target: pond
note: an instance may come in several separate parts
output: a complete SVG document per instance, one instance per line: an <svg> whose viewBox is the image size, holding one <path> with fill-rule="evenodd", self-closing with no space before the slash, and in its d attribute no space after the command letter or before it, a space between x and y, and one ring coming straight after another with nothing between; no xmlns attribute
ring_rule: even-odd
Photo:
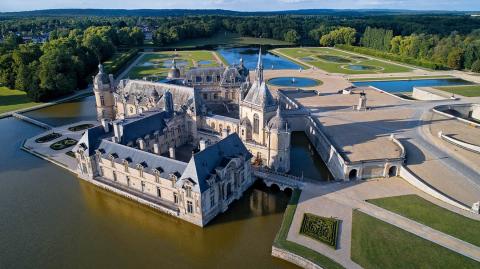
<svg viewBox="0 0 480 269"><path fill-rule="evenodd" d="M241 58L242 58L246 67L250 70L254 70L257 65L259 48L220 48L216 51L224 57L229 64L238 64ZM301 66L287 59L278 56L262 49L263 65L265 70L272 69L276 70L279 69L302 69Z"/></svg>
<svg viewBox="0 0 480 269"><path fill-rule="evenodd" d="M374 66L365 65L355 64L351 64L353 65L348 65L342 66L343 68L355 71L365 71L378 70L381 68Z"/></svg>
<svg viewBox="0 0 480 269"><path fill-rule="evenodd" d="M206 65L210 65L214 63L213 61L209 60L202 60L197 62L199 66Z"/></svg>
<svg viewBox="0 0 480 269"><path fill-rule="evenodd" d="M318 55L317 57L323 60L331 62L340 63L348 63L352 61L350 59L339 56L331 55Z"/></svg>
<svg viewBox="0 0 480 269"><path fill-rule="evenodd" d="M310 87L317 86L321 84L321 81L315 79L300 77L276 77L278 78L273 78L267 81L267 83L274 86L287 87Z"/></svg>
<svg viewBox="0 0 480 269"><path fill-rule="evenodd" d="M387 92L412 92L414 87L431 87L435 86L466 85L471 85L475 83L464 80L454 78L456 79L427 79L405 80L379 81L372 81L352 82L356 86L372 86Z"/></svg>

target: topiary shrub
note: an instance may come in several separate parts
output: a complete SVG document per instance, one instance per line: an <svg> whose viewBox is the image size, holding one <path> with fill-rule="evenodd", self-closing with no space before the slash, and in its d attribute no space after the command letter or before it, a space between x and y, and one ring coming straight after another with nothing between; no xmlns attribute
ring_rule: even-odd
<svg viewBox="0 0 480 269"><path fill-rule="evenodd" d="M322 242L336 249L337 247L337 239L339 224L340 221L337 219L318 216L313 214L305 213L301 224L300 233L318 241Z"/></svg>

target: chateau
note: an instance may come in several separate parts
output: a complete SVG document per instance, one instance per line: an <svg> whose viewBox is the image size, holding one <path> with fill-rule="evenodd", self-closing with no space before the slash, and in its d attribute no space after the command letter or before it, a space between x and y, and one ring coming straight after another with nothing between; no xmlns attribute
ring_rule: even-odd
<svg viewBox="0 0 480 269"><path fill-rule="evenodd" d="M290 144L291 130L282 116L282 106L272 95L263 78L263 66L260 52L254 77L250 77L249 70L242 64L227 67L193 68L182 77L174 59L166 80L159 82L126 79L115 83L113 76L104 73L103 67L99 64L99 72L94 78L94 90L98 119L102 124L86 131L74 149L78 165L79 176L90 181L99 181L113 191L200 226L204 226L218 214L227 210L230 203L242 196L243 192L253 184L251 167L253 163L281 172L288 172L290 168Z"/></svg>

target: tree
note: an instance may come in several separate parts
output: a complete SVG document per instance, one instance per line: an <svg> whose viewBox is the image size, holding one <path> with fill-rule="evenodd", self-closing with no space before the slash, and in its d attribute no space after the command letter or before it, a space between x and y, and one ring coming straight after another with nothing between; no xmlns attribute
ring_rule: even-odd
<svg viewBox="0 0 480 269"><path fill-rule="evenodd" d="M7 54L0 55L0 85L13 89L15 85L15 73L13 67L14 61L13 63L12 53L5 53Z"/></svg>
<svg viewBox="0 0 480 269"><path fill-rule="evenodd" d="M320 39L320 44L324 46L332 46L338 44L342 44L351 45L355 43L356 37L356 30L352 28L348 27L341 27L337 29L332 31L331 31Z"/></svg>
<svg viewBox="0 0 480 269"><path fill-rule="evenodd" d="M113 54L115 50L114 43L118 43L118 39L116 34L112 27L108 26L102 26L100 27L90 27L85 30L83 37L83 45L88 48L92 50L97 56L100 61L104 61L110 58Z"/></svg>
<svg viewBox="0 0 480 269"><path fill-rule="evenodd" d="M284 39L287 43L288 42L296 44L300 39L300 37L296 30L290 29L284 35Z"/></svg>
<svg viewBox="0 0 480 269"><path fill-rule="evenodd" d="M14 50L12 56L14 63L14 68L16 77L15 80L15 89L29 92L28 91L32 85L35 89L37 82L37 71L38 63L37 61L41 55L41 51L38 45L34 44L21 44L18 48Z"/></svg>
<svg viewBox="0 0 480 269"><path fill-rule="evenodd" d="M480 73L480 60L476 60L472 65L471 67L471 71L473 72Z"/></svg>
<svg viewBox="0 0 480 269"><path fill-rule="evenodd" d="M447 66L453 69L458 69L456 70L462 69L463 65L463 51L459 49L453 49L448 55L447 62Z"/></svg>

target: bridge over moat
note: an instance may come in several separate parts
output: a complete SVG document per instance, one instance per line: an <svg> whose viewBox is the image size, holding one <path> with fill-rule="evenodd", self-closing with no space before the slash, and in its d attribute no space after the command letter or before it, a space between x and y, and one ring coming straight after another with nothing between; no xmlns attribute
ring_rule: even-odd
<svg viewBox="0 0 480 269"><path fill-rule="evenodd" d="M304 189L305 183L310 182L320 183L320 181L307 178L301 177L296 176L275 171L270 169L262 168L264 167L253 166L253 175L261 180L265 183L267 187L272 187L270 186L276 185L283 191L289 188L292 190L295 189Z"/></svg>

